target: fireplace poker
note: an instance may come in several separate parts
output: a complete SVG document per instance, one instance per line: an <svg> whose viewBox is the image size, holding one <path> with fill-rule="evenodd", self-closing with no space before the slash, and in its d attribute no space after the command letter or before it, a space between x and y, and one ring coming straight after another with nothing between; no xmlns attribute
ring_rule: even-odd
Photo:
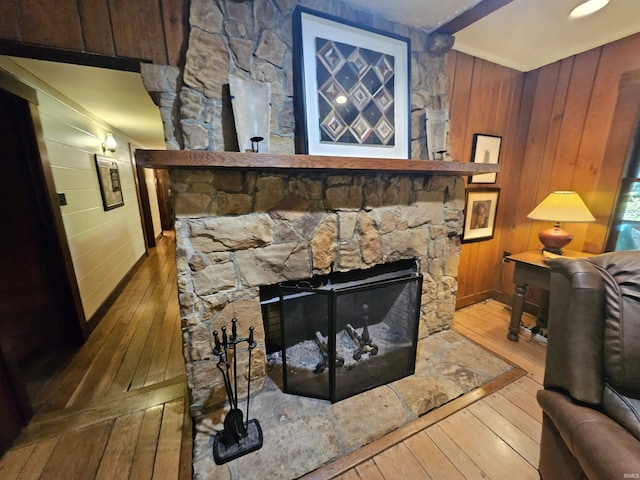
<svg viewBox="0 0 640 480"><path fill-rule="evenodd" d="M235 406L236 410L237 408L238 391L237 384L237 367L236 354L237 334L237 320L235 317L231 319L232 327L232 331L230 339L234 346L233 359L234 359L233 364L234 388Z"/></svg>
<svg viewBox="0 0 640 480"><path fill-rule="evenodd" d="M226 330L226 326L221 327L222 335L222 346L220 360L217 365L223 376L224 383L231 409L228 413L224 420L225 430L232 434L236 442L246 435L242 412L237 407L237 383L236 386L235 396L231 386L231 381L229 377L229 364L228 357L229 341ZM236 356L234 353L234 374L236 369ZM217 338L217 332L214 332L214 339ZM224 370L222 367L224 364Z"/></svg>
<svg viewBox="0 0 640 480"><path fill-rule="evenodd" d="M220 340L217 329L213 331L215 345L214 352L219 358L217 365L217 368L221 371L227 395L232 410L234 406L233 400L233 396L228 375L229 364L226 357L227 353L227 346L226 327L222 326L222 343Z"/></svg>
<svg viewBox="0 0 640 480"><path fill-rule="evenodd" d="M249 330L249 336L247 340L248 344L248 382L247 389L246 412L246 419L245 428L248 432L249 414L250 388L251 378L251 369L252 351L258 344L254 341L254 327L250 325Z"/></svg>

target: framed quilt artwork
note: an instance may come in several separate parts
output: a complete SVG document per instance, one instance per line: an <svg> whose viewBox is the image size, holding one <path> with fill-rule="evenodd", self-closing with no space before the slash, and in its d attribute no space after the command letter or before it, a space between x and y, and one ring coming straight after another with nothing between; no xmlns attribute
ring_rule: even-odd
<svg viewBox="0 0 640 480"><path fill-rule="evenodd" d="M410 158L410 108L409 39L368 28L298 6L294 16L294 65L296 96L296 136L298 152L308 154L384 158Z"/></svg>

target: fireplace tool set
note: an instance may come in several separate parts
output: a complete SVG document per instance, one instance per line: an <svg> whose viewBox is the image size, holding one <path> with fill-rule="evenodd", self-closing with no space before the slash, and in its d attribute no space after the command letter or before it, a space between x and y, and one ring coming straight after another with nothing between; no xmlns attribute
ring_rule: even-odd
<svg viewBox="0 0 640 480"><path fill-rule="evenodd" d="M217 368L221 371L230 408L223 422L224 428L214 436L213 453L215 462L220 465L261 448L263 443L262 430L257 419L249 420L250 389L251 375L251 361L252 351L257 345L254 339L254 326L249 327L249 338L239 338L237 334L237 320L232 318L231 336L228 336L226 326L222 326L220 336L217 330L213 332L214 344L213 354L219 358ZM245 341L248 345L248 364L246 408L246 421L242 412L238 407L237 346ZM231 378L230 368L234 370ZM232 361L229 360L231 350Z"/></svg>

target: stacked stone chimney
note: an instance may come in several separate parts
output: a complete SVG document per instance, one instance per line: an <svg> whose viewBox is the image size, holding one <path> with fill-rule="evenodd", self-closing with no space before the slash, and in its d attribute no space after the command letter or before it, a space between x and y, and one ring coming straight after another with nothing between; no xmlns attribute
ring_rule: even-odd
<svg viewBox="0 0 640 480"><path fill-rule="evenodd" d="M243 336L250 324L256 327L258 345L251 374L264 375L264 339L258 287L283 281L308 278L315 274L358 269L402 259L416 259L424 276L419 338L452 325L460 244L457 236L461 230L464 201L464 182L458 177L432 177L406 174L305 172L273 173L256 166L255 170L177 169L170 171L176 223L178 282L185 355L191 395L191 412L195 417L224 399L221 377L211 354L211 332L236 317ZM430 36L426 32L393 22L336 0L191 0L189 41L184 68L147 64L142 66L144 84L161 111L168 150L238 151L228 87L230 73L272 85L270 153L294 153L294 141L292 13L297 4L411 39L411 159L426 159L425 108L448 109L448 78L444 54L453 44L449 36Z"/></svg>

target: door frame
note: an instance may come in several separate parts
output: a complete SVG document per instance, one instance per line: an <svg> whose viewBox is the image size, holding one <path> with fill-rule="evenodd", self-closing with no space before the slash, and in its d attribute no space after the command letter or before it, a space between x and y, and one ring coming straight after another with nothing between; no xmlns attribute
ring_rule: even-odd
<svg viewBox="0 0 640 480"><path fill-rule="evenodd" d="M41 212L41 219L45 220L45 227L55 250L55 267L64 273L64 283L63 288L74 311L75 318L67 320L63 327L64 332L73 343L80 344L89 334L91 329L86 320L70 252L56 190L51 165L48 158L38 107L37 94L35 90L4 71L0 70L0 88L27 102L29 118L21 119L25 122L24 142L25 160L29 162L29 169L33 187L32 192ZM31 128L26 127L30 120Z"/></svg>

